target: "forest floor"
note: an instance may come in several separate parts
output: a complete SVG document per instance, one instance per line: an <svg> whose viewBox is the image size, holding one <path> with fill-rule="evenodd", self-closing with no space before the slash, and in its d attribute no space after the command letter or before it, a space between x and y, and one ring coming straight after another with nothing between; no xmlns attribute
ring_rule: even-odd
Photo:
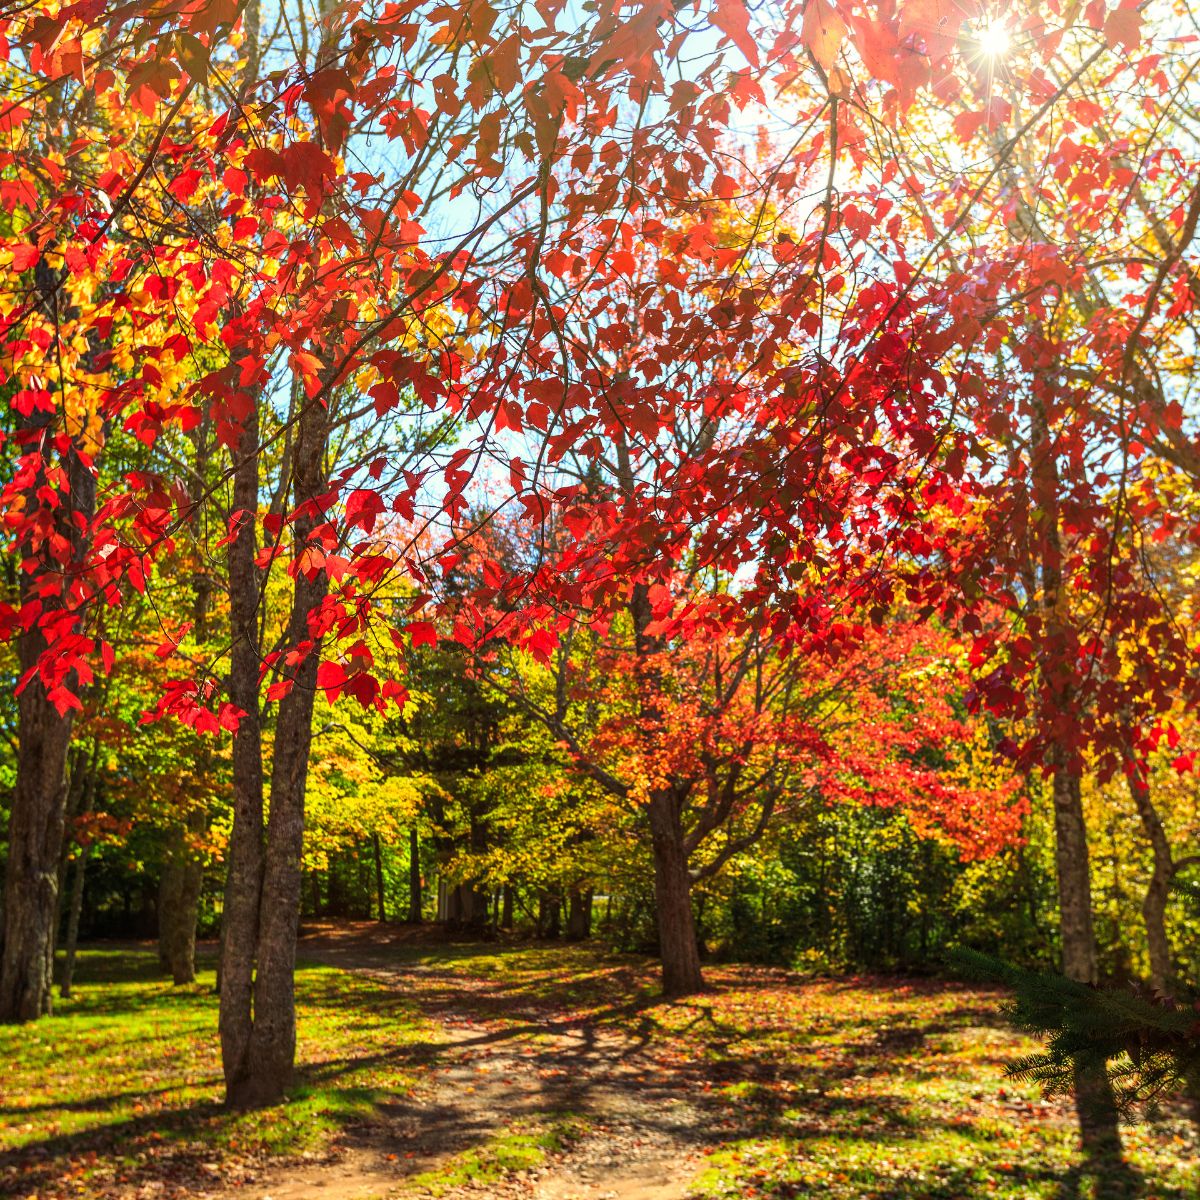
<svg viewBox="0 0 1200 1200"><path fill-rule="evenodd" d="M420 1200L507 1200L791 1200L954 1200L970 1198L1085 1200L1103 1180L1080 1170L1070 1107L1003 1078L1004 1062L1032 1048L997 1019L997 993L926 980L883 978L811 979L750 967L711 967L711 993L672 1004L660 1000L652 961L562 944L457 944L399 927L362 924L311 929L301 942L299 1079L287 1105L263 1113L231 1114L222 1110L211 966L194 987L172 989L146 947L91 948L83 955L75 997L38 1025L0 1031L0 1194L24 1197L210 1197L214 1200ZM1200 1146L1177 1113L1126 1130L1126 1147L1136 1173L1123 1194L1151 1200L1182 1200L1200 1195Z"/></svg>

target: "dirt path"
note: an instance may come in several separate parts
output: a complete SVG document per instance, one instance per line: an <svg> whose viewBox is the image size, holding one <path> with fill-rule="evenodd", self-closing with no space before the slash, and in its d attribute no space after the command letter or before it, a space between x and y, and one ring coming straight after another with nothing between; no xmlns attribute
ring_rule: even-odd
<svg viewBox="0 0 1200 1200"><path fill-rule="evenodd" d="M379 1200L422 1195L414 1175L442 1169L445 1200L461 1197L531 1198L535 1200L683 1200L701 1164L707 1124L692 1103L698 1081L687 1066L663 1061L648 1038L631 1035L525 996L505 996L505 985L409 959L400 959L385 937L364 932L305 938L301 955L370 977L416 1000L445 1040L434 1048L427 1086L416 1102L398 1103L382 1124L346 1140L336 1160L306 1164L240 1191L261 1200ZM452 1182L454 1162L497 1146L497 1140L557 1128L564 1131L561 1145L548 1150L542 1163L489 1182Z"/></svg>

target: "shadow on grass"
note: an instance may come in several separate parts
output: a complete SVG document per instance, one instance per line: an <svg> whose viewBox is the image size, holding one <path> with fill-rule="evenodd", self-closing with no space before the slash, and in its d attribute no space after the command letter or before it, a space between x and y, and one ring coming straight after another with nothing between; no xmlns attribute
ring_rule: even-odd
<svg viewBox="0 0 1200 1200"><path fill-rule="evenodd" d="M603 1112L615 1095L627 1099L648 1133L661 1129L713 1152L714 1171L729 1153L726 1177L708 1195L779 1198L818 1195L834 1200L953 1200L987 1194L1001 1176L1004 1197L1052 1197L1056 1200L1128 1200L1146 1193L1142 1180L1110 1163L1078 1164L1062 1145L1036 1142L1027 1115L1006 1110L993 1099L926 1102L925 1084L967 1081L994 1067L995 1055L950 1061L942 1046L995 1019L990 996L922 981L823 981L800 988L783 972L713 970L714 993L670 1004L659 996L653 962L596 953L593 947L393 944L385 927L361 942L320 934L301 943L304 959L367 973L385 988L322 971L301 970L302 1041L335 1037L323 1060L302 1065L289 1103L258 1118L227 1113L217 1101L220 1081L209 1073L162 1088L0 1107L0 1125L54 1112L111 1113L114 1119L100 1128L48 1133L0 1155L0 1194L68 1195L65 1174L94 1154L102 1167L95 1196L164 1181L168 1196L193 1194L215 1157L228 1169L220 1184L233 1187L261 1169L270 1153L292 1154L314 1130L354 1144L418 1154L468 1151L494 1138L498 1120L537 1114ZM81 983L127 985L126 993L84 992L63 1023L102 1016L118 1025L192 1012L215 1025L216 998L197 990L174 993L161 984L152 955L109 952L84 956ZM488 1064L490 1055L501 1061L496 1094L482 1105L460 1084L443 1084L432 1098L413 1099L411 1081ZM744 1170L732 1147L778 1147L778 1161L760 1182ZM454 1042L431 1042L416 1023L411 1003L448 1022ZM1193 1200L1194 1190L1157 1183L1152 1193L1161 1200ZM827 1166L847 1181L839 1192L818 1181ZM133 1098L163 1102L156 1110L127 1112ZM1028 1131L1031 1138L1010 1154L1000 1144ZM878 1011L864 1005L874 990L889 999ZM505 1093L506 1072L518 1079Z"/></svg>

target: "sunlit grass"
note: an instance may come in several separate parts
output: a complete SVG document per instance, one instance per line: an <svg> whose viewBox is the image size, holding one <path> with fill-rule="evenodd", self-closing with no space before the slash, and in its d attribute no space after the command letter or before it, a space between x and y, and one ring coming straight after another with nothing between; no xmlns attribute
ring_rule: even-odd
<svg viewBox="0 0 1200 1200"><path fill-rule="evenodd" d="M543 1166L550 1155L564 1151L586 1131L587 1123L582 1118L563 1115L535 1123L521 1122L500 1131L482 1145L461 1151L436 1168L413 1176L403 1189L404 1193L417 1192L439 1197L454 1189L469 1186L477 1188L496 1183L514 1174Z"/></svg>
<svg viewBox="0 0 1200 1200"><path fill-rule="evenodd" d="M89 949L81 954L74 996L43 1021L20 1027L0 1027L0 1179L47 1170L47 1157L56 1160L60 1173L107 1183L199 1168L216 1177L235 1175L245 1165L271 1156L323 1151L344 1128L372 1120L381 1104L411 1093L418 1078L412 1053L435 1035L412 1006L381 985L328 967L302 966L297 973L299 1070L286 1104L258 1112L234 1113L223 1110L213 966L205 963L195 984L176 988L163 978L152 953Z"/></svg>
<svg viewBox="0 0 1200 1200"><path fill-rule="evenodd" d="M779 1200L812 1195L834 1200L1059 1200L1092 1197L1097 1179L1082 1172L1070 1102L1045 1102L1035 1087L1006 1079L1005 1062L1032 1047L998 1018L998 993L935 982L888 979L808 980L756 968L710 968L712 991L677 1003L662 1001L652 960L601 953L589 946L384 947L372 961L398 969L394 988L323 966L299 970L300 1072L287 1104L261 1113L235 1114L223 1111L211 968L193 988L171 988L148 953L87 951L76 997L46 1022L0 1030L0 1191L45 1197L125 1195L167 1181L167 1195L189 1195L201 1184L240 1188L268 1162L329 1152L348 1130L384 1129L397 1106L428 1082L438 1034L416 1005L486 1025L488 1045L501 1054L555 1053L553 1033L588 1023L636 1044L637 1078L693 1108L706 1162L691 1188L696 1200ZM546 1163L587 1133L587 1122L554 1110L548 1094L545 1111L498 1118L488 1137L475 1144L448 1144L446 1157L400 1185L402 1194L443 1194L466 1185L481 1192ZM1143 1200L1192 1200L1200 1165L1192 1127L1176 1114L1128 1128L1124 1137ZM435 1087L422 1102L439 1103Z"/></svg>

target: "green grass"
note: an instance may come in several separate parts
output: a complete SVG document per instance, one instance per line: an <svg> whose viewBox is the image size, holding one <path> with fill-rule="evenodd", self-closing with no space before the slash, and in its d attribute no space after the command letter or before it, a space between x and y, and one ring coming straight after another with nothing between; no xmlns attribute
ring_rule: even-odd
<svg viewBox="0 0 1200 1200"><path fill-rule="evenodd" d="M154 954L138 951L86 949L80 956L74 998L58 1003L53 1017L23 1027L0 1027L0 1193L12 1188L22 1195L103 1195L145 1179L165 1178L186 1188L188 1179L237 1181L272 1157L324 1152L344 1128L373 1120L382 1105L412 1092L433 1028L409 1005L378 984L326 967L302 966L297 974L299 1071L286 1105L258 1112L230 1113L220 1107L223 1088L217 1039L217 1002L211 965L204 966L195 985L176 988L161 977Z"/></svg>
<svg viewBox="0 0 1200 1200"><path fill-rule="evenodd" d="M499 1182L511 1175L542 1166L550 1154L563 1152L586 1131L587 1123L581 1118L562 1115L546 1123L515 1123L483 1144L458 1153L436 1168L414 1175L403 1189L405 1193L415 1191L439 1197L454 1189L466 1186L479 1187Z"/></svg>
<svg viewBox="0 0 1200 1200"><path fill-rule="evenodd" d="M743 985L734 971L713 974L725 985L713 995L651 1010L657 1042L671 1053L705 1060L712 1117L726 1131L692 1190L697 1197L785 1198L818 1195L830 1200L959 1200L983 1196L1006 1200L1053 1200L1109 1194L1176 1200L1195 1196L1200 1163L1192 1127L1177 1117L1127 1128L1124 1141L1136 1178L1128 1191L1118 1172L1082 1169L1071 1103L1045 1101L1037 1089L1005 1078L1005 1062L1029 1050L1032 1044L1002 1026L995 1016L999 996L951 985L881 980Z"/></svg>
<svg viewBox="0 0 1200 1200"><path fill-rule="evenodd" d="M1004 1064L1032 1047L997 1018L998 993L936 982L889 979L807 980L753 968L710 968L712 992L675 1004L660 1000L654 963L577 946L471 947L385 947L373 953L401 970L395 990L325 966L299 970L300 1072L287 1104L264 1112L237 1115L223 1111L211 969L195 987L176 989L161 979L151 953L89 950L83 954L77 996L45 1022L0 1030L0 1193L49 1198L130 1195L185 1196L203 1189L235 1190L269 1162L334 1150L348 1135L381 1130L403 1156L395 1118L438 1060L438 1035L416 1005L469 1017L491 1052L512 1056L545 1048L546 1030L592 1025L628 1033L639 1073L660 1095L690 1104L706 1158L692 1189L695 1200L975 1200L1089 1200L1110 1175L1082 1170L1070 1102L1044 1102L1036 1088L1005 1079ZM497 1125L485 1140L463 1146L405 1184L401 1194L444 1194L466 1185L482 1190L544 1163L586 1132L585 1122L549 1108ZM1172 1113L1125 1130L1139 1200L1190 1200L1200 1193L1200 1159L1192 1126Z"/></svg>
<svg viewBox="0 0 1200 1200"><path fill-rule="evenodd" d="M1005 1063L1032 1050L1033 1043L1005 1026L997 1013L1003 997L995 991L937 982L889 979L801 980L783 973L742 967L708 968L712 993L670 1004L657 995L654 963L599 953L582 946L540 946L505 949L457 946L424 955L441 976L413 985L441 995L456 987L475 993L477 1009L498 1025L526 1026L530 1021L595 1022L622 1029L639 1040L659 1075L695 1104L709 1133L706 1166L692 1186L696 1200L780 1200L818 1195L825 1200L1085 1200L1094 1195L1133 1194L1144 1200L1193 1200L1200 1192L1200 1156L1193 1127L1178 1111L1125 1128L1124 1141L1135 1185L1121 1193L1125 1180L1112 1171L1083 1169L1070 1100L1045 1101L1036 1087L1005 1078Z"/></svg>

